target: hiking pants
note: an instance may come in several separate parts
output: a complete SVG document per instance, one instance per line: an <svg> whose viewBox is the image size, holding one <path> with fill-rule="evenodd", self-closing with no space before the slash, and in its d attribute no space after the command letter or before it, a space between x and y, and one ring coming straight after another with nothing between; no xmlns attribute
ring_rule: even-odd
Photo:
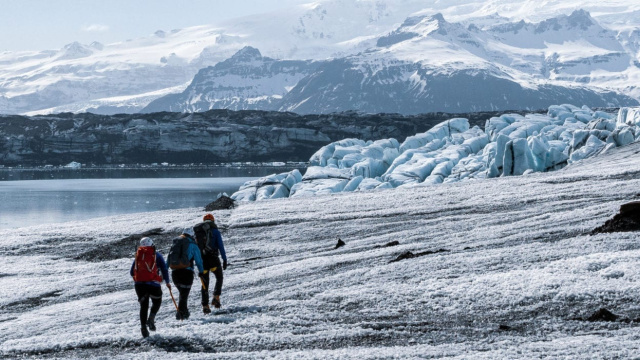
<svg viewBox="0 0 640 360"><path fill-rule="evenodd" d="M152 301L151 314L156 314L161 306L162 296L162 291L160 286L156 286L147 284L135 284L135 290L138 297L138 301L140 304L140 317L141 327L146 327L147 322L149 306L149 298Z"/></svg>
<svg viewBox="0 0 640 360"><path fill-rule="evenodd" d="M202 301L201 301L203 306L209 304L209 291L210 277L210 273L213 273L216 279L216 281L213 293L214 296L220 296L223 282L223 271L221 263L219 257L215 256L212 260L212 265L210 269L205 269L204 274L204 282L206 289L201 289Z"/></svg>
<svg viewBox="0 0 640 360"><path fill-rule="evenodd" d="M178 307L180 312L185 319L189 317L189 312L187 302L191 287L193 283L194 279L194 274L192 270L182 269L172 270L172 280L175 286L179 291L179 298Z"/></svg>

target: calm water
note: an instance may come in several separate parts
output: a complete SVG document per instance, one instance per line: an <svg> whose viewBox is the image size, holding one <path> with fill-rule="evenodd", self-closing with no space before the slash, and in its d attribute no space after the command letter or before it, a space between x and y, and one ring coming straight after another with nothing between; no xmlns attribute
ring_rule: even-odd
<svg viewBox="0 0 640 360"><path fill-rule="evenodd" d="M125 179L72 179L0 181L0 229L28 226L33 223L52 223L86 219L111 215L191 207L203 207L215 199L218 193L223 192L230 194L236 191L241 184L258 176L247 177L203 178L165 178L159 179L147 178Z"/></svg>
<svg viewBox="0 0 640 360"><path fill-rule="evenodd" d="M68 179L106 179L127 178L131 179L138 178L206 178L259 177L275 173L285 172L304 167L290 165L288 166L242 166L192 167L165 167L143 168L91 168L73 169L55 168L51 169L43 168L36 169L0 168L0 181L37 180Z"/></svg>

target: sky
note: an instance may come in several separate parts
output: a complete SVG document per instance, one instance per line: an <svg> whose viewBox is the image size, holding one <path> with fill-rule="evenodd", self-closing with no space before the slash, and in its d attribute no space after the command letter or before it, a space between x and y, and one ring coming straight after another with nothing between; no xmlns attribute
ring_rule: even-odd
<svg viewBox="0 0 640 360"><path fill-rule="evenodd" d="M210 24L239 17L277 10L297 4L310 2L308 0L161 0L0 0L0 45L0 51L12 51L58 49L69 43L76 41L86 44L96 41L106 44L149 35L158 30L166 31L192 26Z"/></svg>

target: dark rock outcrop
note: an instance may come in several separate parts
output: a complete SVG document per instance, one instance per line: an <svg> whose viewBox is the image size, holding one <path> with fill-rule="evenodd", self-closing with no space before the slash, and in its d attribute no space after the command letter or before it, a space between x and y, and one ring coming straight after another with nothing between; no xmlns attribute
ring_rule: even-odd
<svg viewBox="0 0 640 360"><path fill-rule="evenodd" d="M592 235L600 233L623 232L636 231L640 231L640 201L634 201L621 205L619 213L615 215L612 219L606 221L605 224L595 229L591 233Z"/></svg>
<svg viewBox="0 0 640 360"><path fill-rule="evenodd" d="M585 320L592 322L601 321L613 322L616 321L619 317L620 316L614 314L605 308L602 308L595 312L589 317Z"/></svg>
<svg viewBox="0 0 640 360"><path fill-rule="evenodd" d="M223 195L214 201L205 206L205 211L224 210L229 209L233 209L236 205L235 200L227 196Z"/></svg>
<svg viewBox="0 0 640 360"><path fill-rule="evenodd" d="M395 240L397 241L392 241L387 243L383 245L379 245L374 247L375 248L381 248L397 246L400 244L399 241Z"/></svg>
<svg viewBox="0 0 640 360"><path fill-rule="evenodd" d="M417 253L413 253L410 251L405 252L400 255L395 259L390 261L390 263L392 263L404 260L409 259L420 257L433 254L445 252L449 252L449 250L445 249L438 249L440 250L430 251L426 251Z"/></svg>
<svg viewBox="0 0 640 360"><path fill-rule="evenodd" d="M166 233L160 228L154 228L139 234L134 234L126 237L114 242L103 244L99 244L92 248L74 257L75 260L82 260L90 262L99 262L113 260L128 257L133 259L140 240L144 237L153 237L155 247L161 250L168 246L173 238L179 234ZM166 254L169 253L162 251Z"/></svg>

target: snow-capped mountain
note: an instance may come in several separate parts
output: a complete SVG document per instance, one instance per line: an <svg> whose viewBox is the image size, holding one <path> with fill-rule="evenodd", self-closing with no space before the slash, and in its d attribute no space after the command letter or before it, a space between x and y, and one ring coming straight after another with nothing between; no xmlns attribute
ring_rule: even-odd
<svg viewBox="0 0 640 360"><path fill-rule="evenodd" d="M504 55L495 59L504 64L533 75L540 75L544 78L569 81L576 83L592 83L597 86L614 88L618 87L608 82L620 77L620 74L633 67L632 61L633 53L627 52L619 40L616 32L603 27L584 10L578 10L568 16L563 15L534 24L522 22L500 25L490 28L487 32L496 37L487 45ZM638 91L628 94L637 97Z"/></svg>
<svg viewBox="0 0 640 360"><path fill-rule="evenodd" d="M318 62L295 60L277 60L262 56L257 48L245 47L228 59L198 72L191 83L184 92L165 96L150 103L142 112L170 111L175 112L199 112L216 109L246 110L250 109L273 110L278 108L283 96L303 78L313 72L318 67Z"/></svg>
<svg viewBox="0 0 640 360"><path fill-rule="evenodd" d="M235 80L229 85L226 71L201 71L184 93L161 98L144 111L195 111L221 107L283 110L304 113L324 113L352 110L371 112L395 112L409 114L437 111L459 112L518 109L541 109L558 102L588 103L597 106L615 106L637 104L636 100L607 89L616 87L606 85L607 79L613 79L631 66L631 58L613 32L602 27L585 11L580 10L535 24L521 22L504 24L483 30L473 24L450 23L440 14L409 17L394 30L377 38L373 47L358 54L325 61L312 73L300 79L290 92L275 93L263 84L275 77L272 73L255 76L256 63L245 64L229 59L237 73L252 74ZM254 98L269 99L265 103L249 102ZM232 86L253 90L250 95ZM591 74L597 72L599 77L593 84ZM238 106L238 99L244 99L249 103Z"/></svg>
<svg viewBox="0 0 640 360"><path fill-rule="evenodd" d="M191 82L190 101L200 95L194 91L204 75L219 77L220 73L197 72L227 59L246 46L258 48L265 57L277 60L332 61L334 66L349 63L377 74L380 66L400 62L424 69L427 63L430 72L450 72L453 59L462 56L467 67L481 76L494 76L523 86L523 96L527 97L526 90L550 87L562 94L566 87L585 86L594 89L615 91L639 99L640 91L635 84L640 78L639 3L617 0L606 1L586 0L580 2L552 0L545 1L543 6L534 1L492 0L419 1L415 0L321 0L276 13L256 15L216 24L169 31L159 31L148 37L111 44L70 44L59 50L0 54L0 113L47 113L64 111L109 113L138 111L154 100L168 94L181 93ZM277 93L271 90L282 87L282 77L272 74L261 79L261 84L239 84L241 91L227 89L219 95L203 88L202 98L211 100L190 109L224 106L241 109L257 102L274 108ZM591 105L596 96L611 104L609 95L593 95L591 91L571 89L565 93L575 103L582 97L587 97ZM305 108L299 104L303 99L297 91L289 97L283 95L281 109ZM393 77L406 76L408 69L389 69ZM399 85L391 92L399 96L412 91ZM443 62L449 64L447 69L432 69ZM329 104L321 104L325 109L340 108ZM439 21L429 20L440 12ZM471 103L466 109L477 109L477 105ZM228 101L250 96L250 100ZM419 96L406 101L422 101ZM509 100L508 106L519 105ZM246 86L254 89L247 94Z"/></svg>
<svg viewBox="0 0 640 360"><path fill-rule="evenodd" d="M399 28L377 39L377 48L357 55L334 61L303 81L285 97L282 109L297 112L340 111L352 108L373 112L392 111L407 113L438 111L500 110L545 107L554 102L586 102L606 106L636 103L632 98L606 91L607 74L614 78L630 67L630 57L612 33L602 28L585 11L577 11L569 16L564 15L536 24L517 23L503 25L485 32L473 25L466 26L447 22L441 14L408 18ZM591 73L600 73L600 78L592 88L574 86L591 83Z"/></svg>
<svg viewBox="0 0 640 360"><path fill-rule="evenodd" d="M421 9L420 0L402 0L402 6L389 6L386 1L337 1L333 0L292 7L287 11L246 17L222 23L168 31L160 30L148 37L109 44L97 44L85 45L73 43L59 50L0 53L0 99L6 97L6 105L0 100L0 113L26 113L33 114L66 111L76 112L89 110L100 113L113 113L122 110L129 112L140 110L155 98L182 91L200 70L229 58L245 46L256 45L268 56L277 59L305 60L344 56L364 49L370 45L367 39L384 32L411 12Z"/></svg>

